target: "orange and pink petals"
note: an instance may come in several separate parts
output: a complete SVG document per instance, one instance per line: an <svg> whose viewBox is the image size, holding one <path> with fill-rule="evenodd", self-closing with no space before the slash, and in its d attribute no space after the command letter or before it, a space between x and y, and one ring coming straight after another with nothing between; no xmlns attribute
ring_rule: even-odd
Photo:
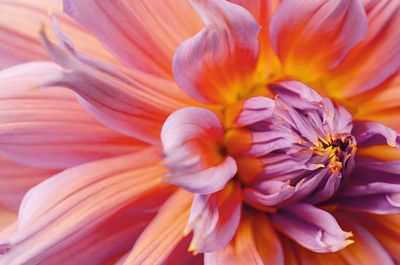
<svg viewBox="0 0 400 265"><path fill-rule="evenodd" d="M366 38L350 52L348 57L343 61L341 65L325 77L325 84L328 88L331 94L338 97L344 97L355 96L366 91L373 89L378 93L384 90L377 87L394 75L399 72L400 66L400 37L398 31L400 24L400 2L389 0L363 0L364 7L368 20L368 32ZM369 108L368 105L363 108Z"/></svg>
<svg viewBox="0 0 400 265"><path fill-rule="evenodd" d="M129 1L125 0L119 1L99 1L91 0L87 1L73 0L64 0L64 11L91 32L107 47L112 51L114 55L124 62L126 65L145 72L164 77L172 78L171 64L172 58L177 46L184 40L194 35L201 27L201 22L185 0L151 1L145 1L137 0Z"/></svg>
<svg viewBox="0 0 400 265"><path fill-rule="evenodd" d="M299 244L312 251L322 253L334 252L344 248L354 242L348 238L351 237L351 233L343 231L336 220L331 214L312 205L300 203L298 204L293 204L280 209L278 212L271 215L271 219L275 227L281 232Z"/></svg>
<svg viewBox="0 0 400 265"><path fill-rule="evenodd" d="M49 168L64 168L99 159L134 152L146 146L145 144L130 138L122 136L114 131L103 126L89 114L85 112L76 100L74 93L63 89L52 88L54 89L29 92L0 95L0 155L30 166Z"/></svg>
<svg viewBox="0 0 400 265"><path fill-rule="evenodd" d="M42 80L41 86L61 86L69 88L78 94L80 102L86 110L93 114L96 118L109 127L129 136L154 144L159 145L159 136L162 124L169 114L178 108L186 105L185 101L189 98L171 81L150 76L144 73L105 64L77 53L67 40L65 35L60 35L62 44L65 48L58 47L47 39L46 35L42 32L41 37L43 44L56 61L65 69L61 72Z"/></svg>
<svg viewBox="0 0 400 265"><path fill-rule="evenodd" d="M0 206L0 229L3 230L4 228L9 226L12 222L16 220L17 216L16 216L15 212L8 210L10 209L4 208L1 204ZM6 246L0 247L0 256L1 254L1 253L7 250L7 243ZM0 240L0 245L1 243L1 239ZM1 234L0 236L1 237Z"/></svg>
<svg viewBox="0 0 400 265"><path fill-rule="evenodd" d="M240 221L242 204L240 185L235 182L229 182L223 190L210 195L196 194L194 198L188 224L185 230L188 232L193 231L193 238L189 248L193 253L201 253L217 251L227 245L228 243L234 236Z"/></svg>
<svg viewBox="0 0 400 265"><path fill-rule="evenodd" d="M13 161L0 157L0 204L16 212L17 212L21 201L26 192L32 187L49 177L57 173L57 170L35 168L27 166L22 165Z"/></svg>
<svg viewBox="0 0 400 265"><path fill-rule="evenodd" d="M0 239L2 243L10 248L0 259L0 264L39 264L45 261L49 264L101 264L113 257L129 250L142 229L154 217L160 204L173 192L173 188L161 185L163 175L167 171L160 165L159 150L150 148L139 153L93 162L69 169L48 179L32 189L25 196L20 209L18 229L13 233Z"/></svg>
<svg viewBox="0 0 400 265"><path fill-rule="evenodd" d="M194 193L209 194L223 189L226 184L237 173L237 168L235 160L231 157L226 155L223 150L224 130L219 118L212 112L206 109L194 107L187 107L179 110L171 114L164 124L161 133L161 140L165 157L164 162L171 172L166 176L167 182L178 185Z"/></svg>
<svg viewBox="0 0 400 265"><path fill-rule="evenodd" d="M348 54L351 49L363 40L367 32L368 22L365 12L360 0L340 0L336 1L324 0L317 0L308 2L293 0L288 0L282 2L277 9L271 21L270 28L270 33L272 45L279 57L283 65L286 74L300 79L307 82L312 82L317 80L327 72L336 67Z"/></svg>
<svg viewBox="0 0 400 265"><path fill-rule="evenodd" d="M260 27L250 13L245 9L239 6L223 0L194 0L190 2L205 24L204 29L190 39L182 43L177 50L173 62L174 77L182 89L195 99L207 103L233 103L240 98L246 96L255 85L252 79L257 65L259 50L259 46L257 37Z"/></svg>
<svg viewBox="0 0 400 265"><path fill-rule="evenodd" d="M160 208L157 215L141 234L124 264L129 265L154 265L163 264L168 259L170 254L179 246L182 241L186 241L184 233L184 229L188 219L190 210L190 204L194 196L181 188L171 196Z"/></svg>
<svg viewBox="0 0 400 265"><path fill-rule="evenodd" d="M265 215L253 212L245 213L242 219L233 239L224 248L217 251L205 254L205 265L219 265L223 264L240 265L244 264L265 265L281 265L286 264L284 261L283 250L279 238Z"/></svg>

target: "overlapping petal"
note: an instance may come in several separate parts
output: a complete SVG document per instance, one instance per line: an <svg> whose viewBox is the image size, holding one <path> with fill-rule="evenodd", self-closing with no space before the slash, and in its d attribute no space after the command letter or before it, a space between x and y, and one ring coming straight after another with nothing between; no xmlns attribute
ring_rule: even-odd
<svg viewBox="0 0 400 265"><path fill-rule="evenodd" d="M3 246L9 246L9 250L0 259L0 264L8 264L12 263L21 264L27 263L32 264L44 262L48 264L81 264L85 262L93 264L100 264L129 250L141 230L154 216L160 204L174 189L159 185L166 170L160 165L159 150L151 148L136 154L129 155L93 162L69 169L45 181L28 192L23 201L19 215L19 225L16 231L5 237L1 238Z"/></svg>
<svg viewBox="0 0 400 265"><path fill-rule="evenodd" d="M127 65L139 70L156 75L166 77L171 77L171 63L173 54L179 43L193 35L201 27L201 23L189 5L186 0L150 1L139 1L141 0L128 1L124 0L111 2L90 0L91 1L69 0L64 0L64 11L96 36L120 59Z"/></svg>
<svg viewBox="0 0 400 265"><path fill-rule="evenodd" d="M212 1L208 0L194 0L190 2L205 24L204 29L190 39L182 43L177 50L173 62L174 77L181 88L194 98L202 102L223 103L232 103L244 96L256 85L251 78L254 74L257 64L259 49L258 38L259 26L247 10L239 6L223 0Z"/></svg>
<svg viewBox="0 0 400 265"><path fill-rule="evenodd" d="M309 2L289 0L281 3L274 14L270 26L271 41L274 49L282 62L285 73L305 81L312 82L317 80L326 73L340 64L350 51L354 47L363 40L367 32L368 22L365 12L360 0L343 0L337 1L321 0Z"/></svg>

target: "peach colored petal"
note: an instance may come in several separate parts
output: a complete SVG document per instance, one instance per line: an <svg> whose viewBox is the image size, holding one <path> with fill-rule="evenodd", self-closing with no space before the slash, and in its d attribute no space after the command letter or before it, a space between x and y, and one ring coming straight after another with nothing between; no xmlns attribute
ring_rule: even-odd
<svg viewBox="0 0 400 265"><path fill-rule="evenodd" d="M144 226L154 217L159 205L175 189L160 185L162 177L166 170L160 165L159 153L157 149L151 148L136 154L129 155L93 162L69 169L48 179L29 191L23 200L19 214L19 225L17 231L5 237L1 237L3 245L9 245L10 249L0 259L0 264L33 264L37 264L46 261L47 264L99 264L129 249Z"/></svg>
<svg viewBox="0 0 400 265"><path fill-rule="evenodd" d="M55 60L63 67L63 70L41 81L41 86L61 86L69 88L78 94L80 102L88 112L92 113L96 118L107 126L127 135L157 145L161 144L159 137L162 124L170 113L192 101L179 89L173 81L155 77L145 73L103 63L80 54L74 48L65 36L60 31L61 48L48 40L46 34L42 31L41 36L42 43Z"/></svg>
<svg viewBox="0 0 400 265"><path fill-rule="evenodd" d="M2 69L16 64L33 60L40 60L49 58L45 51L41 46L39 42L38 34L42 25L50 25L50 18L48 14L49 9L63 24L66 31L77 43L78 48L91 56L115 63L118 62L109 53L104 50L99 42L82 29L79 25L62 13L62 0L39 0L35 1L25 0L4 0L0 2L0 36L0 55L2 59L0 62L0 69ZM51 39L56 38L52 34Z"/></svg>
<svg viewBox="0 0 400 265"><path fill-rule="evenodd" d="M190 204L193 198L192 194L181 189L174 193L162 206L156 216L141 234L124 264L127 265L158 265L163 263L174 250L176 247L185 237L183 231L189 215Z"/></svg>
<svg viewBox="0 0 400 265"><path fill-rule="evenodd" d="M171 65L172 57L178 44L196 33L201 26L201 23L185 0L177 0L157 1L153 0L147 1L136 0L130 1L96 1L64 0L64 11L96 36L119 58L127 65L139 70L165 77L171 77Z"/></svg>
<svg viewBox="0 0 400 265"><path fill-rule="evenodd" d="M284 260L283 251L278 237L268 220L263 214L256 214L253 212L249 212L248 214L244 214L235 236L229 244L222 249L215 252L205 254L205 264L207 265L230 264L235 265L247 264L262 265L266 264L271 265L284 265Z"/></svg>
<svg viewBox="0 0 400 265"><path fill-rule="evenodd" d="M0 203L0 230L2 230L13 222L17 217L15 213L11 211L6 208L4 208ZM0 252L1 254L1 250L0 248ZM1 239L0 241L1 243Z"/></svg>
<svg viewBox="0 0 400 265"><path fill-rule="evenodd" d="M21 201L26 192L32 187L49 177L57 173L57 170L41 169L22 165L10 160L0 157L0 204L7 207L7 208L17 212Z"/></svg>
<svg viewBox="0 0 400 265"><path fill-rule="evenodd" d="M340 64L354 46L364 39L367 31L367 19L362 5L360 0L340 0L336 1L322 0L318 0L309 2L293 0L286 0L278 7L271 21L270 28L270 33L272 45L281 60L286 74L300 79L307 82L311 82L315 81L326 73Z"/></svg>
<svg viewBox="0 0 400 265"><path fill-rule="evenodd" d="M208 103L232 103L244 96L255 86L253 78L259 54L258 35L260 27L250 13L245 9L239 6L223 0L212 1L208 0L194 0L190 2L205 24L204 28L192 38L184 42L178 47L173 60L174 77L181 88L194 98L200 101Z"/></svg>
<svg viewBox="0 0 400 265"><path fill-rule="evenodd" d="M368 32L366 38L350 52L348 56L341 64L341 65L328 74L325 78L325 85L331 95L338 97L346 97L355 96L368 90L375 89L377 93L384 90L377 87L394 75L400 71L400 37L398 31L400 24L400 2L389 0L372 0L370 1L363 1L365 11L366 11L368 22Z"/></svg>
<svg viewBox="0 0 400 265"><path fill-rule="evenodd" d="M0 154L6 157L24 164L38 167L51 168L63 168L98 159L113 156L134 152L144 147L145 144L123 136L103 126L82 109L70 91L53 89L33 92L17 93L10 95L0 96Z"/></svg>

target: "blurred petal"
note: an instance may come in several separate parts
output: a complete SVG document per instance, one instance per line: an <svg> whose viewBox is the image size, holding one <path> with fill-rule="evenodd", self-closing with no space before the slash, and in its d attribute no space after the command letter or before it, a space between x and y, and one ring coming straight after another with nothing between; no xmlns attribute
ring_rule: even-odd
<svg viewBox="0 0 400 265"><path fill-rule="evenodd" d="M7 208L17 212L21 201L26 192L32 187L49 177L57 173L57 170L45 169L41 169L22 165L10 160L0 157L0 205L6 206Z"/></svg>
<svg viewBox="0 0 400 265"><path fill-rule="evenodd" d="M245 96L254 85L252 79L257 63L259 49L257 37L259 30L259 26L249 12L241 7L223 0L209 1L211 0L192 0L192 5L204 22L205 26L200 32L190 39L182 43L177 50L173 62L174 77L181 88L195 99L203 102L222 103L232 103L242 96Z"/></svg>
<svg viewBox="0 0 400 265"><path fill-rule="evenodd" d="M157 215L141 234L124 264L129 265L150 265L165 264L163 263L185 237L183 231L189 215L190 204L192 200L193 196L189 193L183 190L179 190L170 197L162 206L159 210Z"/></svg>
<svg viewBox="0 0 400 265"><path fill-rule="evenodd" d="M129 1L94 1L64 0L64 9L67 14L73 18L96 36L120 59L127 65L136 69L164 77L171 77L171 63L173 54L179 43L193 35L201 27L201 23L194 13L191 9L187 1L181 0L155 1L156 0L144 1L137 0Z"/></svg>
<svg viewBox="0 0 400 265"><path fill-rule="evenodd" d="M5 208L0 205L0 230L2 230L13 222L17 217L15 213ZM2 253L2 250L0 246L0 253ZM1 241L0 239L0 243L1 245Z"/></svg>
<svg viewBox="0 0 400 265"><path fill-rule="evenodd" d="M325 253L338 251L344 248L353 242L352 240L348 239L351 235L351 233L343 231L334 217L325 211L308 204L293 204L279 210L278 212L271 215L271 220L276 228L287 236L306 248L315 252Z"/></svg>
<svg viewBox="0 0 400 265"><path fill-rule="evenodd" d="M69 169L48 179L29 191L23 200L19 215L19 225L16 231L1 241L10 246L9 251L0 258L0 264L37 264L45 261L49 264L80 264L84 263L99 264L130 248L139 233L155 214L160 203L171 193L172 189L159 185L166 170L160 165L159 154L158 150L152 148L145 151L135 154L93 162Z"/></svg>
<svg viewBox="0 0 400 265"><path fill-rule="evenodd" d="M327 88L331 94L339 97L355 96L361 93L369 90L375 88L400 70L400 37L398 33L398 29L400 24L400 2L389 0L372 0L370 1L363 1L365 11L367 15L368 23L368 32L366 38L350 52L348 56L343 62L326 77L326 84ZM355 28L352 32L357 32Z"/></svg>
<svg viewBox="0 0 400 265"><path fill-rule="evenodd" d="M74 22L62 13L62 0L38 0L33 2L30 0L15 0L9 1L8 0L0 2L0 13L2 14L0 18L0 56L2 59L0 62L0 70L26 61L47 59L49 57L39 43L38 33L41 27L46 26L50 24L49 10L55 16L63 23L66 31L77 43L78 48L92 56L98 58L111 62L117 62L114 58L102 48L101 44L80 27ZM54 39L54 34L49 38Z"/></svg>
<svg viewBox="0 0 400 265"><path fill-rule="evenodd" d="M284 260L283 251L278 237L268 220L263 214L256 214L251 211L248 215L244 215L236 232L234 237L228 245L218 251L205 254L205 264L209 265L230 264L235 265L247 264L262 265L266 264L275 265L284 265Z"/></svg>
<svg viewBox="0 0 400 265"><path fill-rule="evenodd" d="M170 115L164 124L161 133L161 139L165 158L164 162L171 172L167 177L168 182L178 185L192 192L206 194L221 190L230 179L235 175L237 168L235 161L232 157L224 155L221 151L223 146L224 134L224 130L219 118L212 112L204 108L187 107L179 110Z"/></svg>
<svg viewBox="0 0 400 265"><path fill-rule="evenodd" d="M272 45L282 62L286 74L296 77L309 82L315 81L327 72L339 65L347 55L351 49L364 39L367 31L368 22L360 0L342 0L338 1L320 0L308 2L293 0L286 0L278 7L271 21L270 28L270 33Z"/></svg>

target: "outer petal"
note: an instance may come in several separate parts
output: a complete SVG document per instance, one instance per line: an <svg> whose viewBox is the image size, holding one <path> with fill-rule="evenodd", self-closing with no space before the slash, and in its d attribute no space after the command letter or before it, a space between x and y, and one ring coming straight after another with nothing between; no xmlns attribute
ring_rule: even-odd
<svg viewBox="0 0 400 265"><path fill-rule="evenodd" d="M276 213L271 216L272 221L279 231L280 231L301 245L315 252L325 253L328 252L334 252L342 249L352 243L353 241L348 239L352 234L342 230L334 217L325 211L308 204L294 204L281 209Z"/></svg>
<svg viewBox="0 0 400 265"><path fill-rule="evenodd" d="M357 141L357 145L362 147L366 147L376 145L384 145L386 144L390 146L395 148L400 149L400 137L399 133L387 127L382 124L375 122L367 122L359 121L354 123L353 135L355 136Z"/></svg>
<svg viewBox="0 0 400 265"><path fill-rule="evenodd" d="M0 154L21 163L37 167L54 168L65 168L82 163L107 157L129 153L144 147L143 143L134 140L120 135L98 123L94 118L84 111L76 101L74 94L68 91L55 89L50 91L40 91L0 96Z"/></svg>
<svg viewBox="0 0 400 265"><path fill-rule="evenodd" d="M46 264L80 264L85 263L100 264L114 256L128 250L143 227L154 215L160 202L171 193L171 189L160 185L165 170L160 164L158 149L149 149L137 154L93 162L67 170L45 181L28 192L22 204L19 215L19 226L16 232L2 239L4 244L10 246L9 251L0 258L0 264L36 264L46 261Z"/></svg>
<svg viewBox="0 0 400 265"><path fill-rule="evenodd" d="M1 230L6 227L16 219L18 217L13 212L7 209L0 206L0 228ZM5 250L2 250L0 247L0 253Z"/></svg>
<svg viewBox="0 0 400 265"><path fill-rule="evenodd" d="M182 0L169 0L160 2L155 0L145 1L138 0L128 1L99 1L91 0L87 1L73 0L64 0L64 8L65 12L94 34L120 59L127 65L146 72L161 76L167 77L171 77L171 66L172 56L177 46L185 39L193 35L202 25L195 15L186 1Z"/></svg>
<svg viewBox="0 0 400 265"><path fill-rule="evenodd" d="M161 133L161 139L166 157L164 162L171 171L167 179L171 183L175 184L196 193L208 194L222 189L231 178L236 174L237 168L235 160L231 157L224 154L221 150L223 146L224 134L223 126L217 116L212 112L202 108L189 107L177 111L170 115L164 124Z"/></svg>
<svg viewBox="0 0 400 265"><path fill-rule="evenodd" d="M90 112L106 125L127 135L155 144L159 144L159 135L161 126L167 115L176 109L185 106L187 98L173 82L124 68L111 66L89 58L77 53L65 35L57 28L63 48L57 46L48 40L44 32L40 33L43 44L56 61L62 66L65 70L42 81L40 86L62 86L67 87L79 94L81 104Z"/></svg>
<svg viewBox="0 0 400 265"><path fill-rule="evenodd" d="M0 13L2 14L0 18L0 57L2 58L0 62L0 69L5 68L23 62L48 58L48 56L39 43L38 34L40 28L50 24L50 19L48 14L49 10L62 22L68 34L78 41L77 45L79 49L83 50L92 56L111 62L117 61L102 48L101 44L81 28L74 22L62 13L62 0L38 0L33 2L29 0L6 0L0 2Z"/></svg>
<svg viewBox="0 0 400 265"><path fill-rule="evenodd" d="M173 62L173 67L175 79L182 89L194 98L202 102L225 103L232 103L241 97L246 95L255 85L252 79L256 66L259 50L257 37L259 30L259 26L249 12L241 7L223 0L209 1L211 0L191 0L193 6L199 14L205 24L203 30L193 37L180 45L177 50Z"/></svg>
<svg viewBox="0 0 400 265"><path fill-rule="evenodd" d="M248 215L244 215L234 237L229 244L222 249L215 252L207 253L205 255L205 265L212 265L227 264L238 265L244 264L265 265L284 265L284 260L283 251L278 237L268 220L263 214L257 214L253 212L249 212Z"/></svg>
<svg viewBox="0 0 400 265"><path fill-rule="evenodd" d="M230 182L223 190L211 195L200 195L196 194L193 203L189 221L186 230L187 231L193 230L193 238L189 250L195 253L213 252L225 246L233 237L239 224L241 216L241 210L242 206L241 201L241 192L238 183Z"/></svg>
<svg viewBox="0 0 400 265"><path fill-rule="evenodd" d="M173 251L178 244L184 239L183 231L189 215L190 203L193 197L191 194L183 190L179 190L166 201L160 209L157 215L142 233L132 250L124 264L129 265L149 265L164 264L164 262Z"/></svg>
<svg viewBox="0 0 400 265"><path fill-rule="evenodd" d="M363 3L368 21L368 32L366 38L356 47L350 52L348 57L344 60L340 66L328 74L325 85L328 87L330 93L339 97L355 96L371 89L375 88L397 72L400 70L400 37L398 33L398 29L400 25L400 2L388 0L364 0Z"/></svg>
<svg viewBox="0 0 400 265"><path fill-rule="evenodd" d="M0 204L5 206L10 209L16 212L18 209L21 201L26 192L32 187L49 177L57 173L59 171L48 169L40 169L22 165L10 160L0 157Z"/></svg>
<svg viewBox="0 0 400 265"><path fill-rule="evenodd" d="M283 1L277 9L271 21L270 30L272 45L282 62L286 74L299 78L306 81L314 81L338 65L346 56L353 47L363 40L366 34L368 24L365 12L359 0L342 0L338 1L320 0L307 2L294 0Z"/></svg>

